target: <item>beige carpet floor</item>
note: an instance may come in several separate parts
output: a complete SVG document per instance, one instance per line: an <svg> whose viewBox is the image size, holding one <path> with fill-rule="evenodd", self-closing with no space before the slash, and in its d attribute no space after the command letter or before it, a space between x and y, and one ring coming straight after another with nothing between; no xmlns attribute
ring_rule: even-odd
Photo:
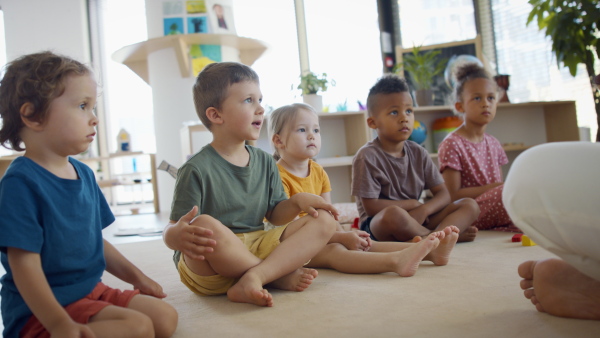
<svg viewBox="0 0 600 338"><path fill-rule="evenodd" d="M537 312L529 300L525 299L519 286L520 279L516 272L518 264L525 260L554 257L539 246L525 247L511 241L512 233L481 232L475 243L459 243L454 250L449 265L440 268L423 261L415 276L404 279L394 274L364 275L343 274L330 270L319 270L319 276L308 290L300 293L273 290L275 307L267 308L229 302L225 296L211 297L196 296L181 283L171 258L171 251L159 240L116 245L121 252L150 276L162 285L168 295L166 300L178 310L180 320L174 337L600 337L600 322L560 318ZM125 288L129 286L110 275L105 275L104 282L111 286Z"/></svg>

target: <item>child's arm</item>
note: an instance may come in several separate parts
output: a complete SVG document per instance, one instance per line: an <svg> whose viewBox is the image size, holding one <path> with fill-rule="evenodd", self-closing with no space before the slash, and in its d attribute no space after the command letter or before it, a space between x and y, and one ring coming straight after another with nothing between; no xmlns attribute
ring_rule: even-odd
<svg viewBox="0 0 600 338"><path fill-rule="evenodd" d="M208 238L213 235L211 230L190 224L193 220L197 213L199 207L195 206L188 213L180 218L178 222L171 221L165 228L163 232L163 239L168 248L180 251L193 259L204 260L204 253L212 252L213 248L216 244L215 240Z"/></svg>
<svg viewBox="0 0 600 338"><path fill-rule="evenodd" d="M330 212L337 221L338 217L338 211L329 203L328 203L320 196L308 193L297 193L288 199L279 203L269 212L264 216L274 225L283 225L290 222L302 211L313 217L317 217L318 215L317 209L323 209Z"/></svg>
<svg viewBox="0 0 600 338"><path fill-rule="evenodd" d="M370 217L374 216L379 212L387 207L392 206L398 206L406 211L410 211L422 205L418 200L399 200L377 199L361 198L362 203L366 213Z"/></svg>
<svg viewBox="0 0 600 338"><path fill-rule="evenodd" d="M56 299L48 283L41 266L41 260L39 254L15 248L8 247L7 250L8 260L18 291L31 311L51 335L57 337L93 337L94 335L91 329L84 325L74 322Z"/></svg>
<svg viewBox="0 0 600 338"><path fill-rule="evenodd" d="M466 198L476 198L487 191L503 184L502 182L497 182L482 186L473 187L461 188L461 172L450 168L446 168L442 174L451 197L451 201L455 201L459 199Z"/></svg>
<svg viewBox="0 0 600 338"><path fill-rule="evenodd" d="M135 289L139 289L142 294L145 294L159 298L164 298L166 295L159 284L147 276L132 263L128 260L111 244L108 241L104 240L104 255L106 263L106 271L118 278L133 285Z"/></svg>
<svg viewBox="0 0 600 338"><path fill-rule="evenodd" d="M432 198L423 204L412 210L408 213L420 224L424 224L428 217L433 214L441 210L451 203L450 199L450 195L446 186L444 183L442 183L429 189L433 196Z"/></svg>

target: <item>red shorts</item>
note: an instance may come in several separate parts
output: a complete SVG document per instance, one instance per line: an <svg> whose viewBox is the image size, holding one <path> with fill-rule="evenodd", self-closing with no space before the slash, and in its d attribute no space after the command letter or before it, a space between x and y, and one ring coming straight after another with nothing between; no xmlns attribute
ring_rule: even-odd
<svg viewBox="0 0 600 338"><path fill-rule="evenodd" d="M98 313L107 306L113 305L123 307L127 307L134 296L140 293L139 290L126 290L122 291L117 289L113 289L100 282L99 282L90 294L81 299L70 304L65 307L66 311L73 320L78 323L84 324L88 323L90 318ZM20 337L50 337L49 333L35 316L31 316L26 324L21 331Z"/></svg>

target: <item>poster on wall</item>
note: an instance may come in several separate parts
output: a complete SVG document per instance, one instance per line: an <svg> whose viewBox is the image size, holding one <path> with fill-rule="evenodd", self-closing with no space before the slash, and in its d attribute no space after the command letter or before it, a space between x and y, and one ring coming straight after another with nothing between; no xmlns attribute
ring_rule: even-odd
<svg viewBox="0 0 600 338"><path fill-rule="evenodd" d="M195 78L201 70L209 64L222 61L221 46L219 45L190 45L190 54L193 74Z"/></svg>
<svg viewBox="0 0 600 338"><path fill-rule="evenodd" d="M163 25L164 35L204 33L236 34L233 18L232 0L169 0L163 2Z"/></svg>
<svg viewBox="0 0 600 338"><path fill-rule="evenodd" d="M206 6L208 11L208 15L210 20L211 30L212 33L229 34L236 34L233 17L233 9L231 0L206 0Z"/></svg>
<svg viewBox="0 0 600 338"><path fill-rule="evenodd" d="M180 1L164 1L162 6L163 12L163 26L164 36L169 35L184 34L184 21L183 17L184 13L183 8L183 3Z"/></svg>

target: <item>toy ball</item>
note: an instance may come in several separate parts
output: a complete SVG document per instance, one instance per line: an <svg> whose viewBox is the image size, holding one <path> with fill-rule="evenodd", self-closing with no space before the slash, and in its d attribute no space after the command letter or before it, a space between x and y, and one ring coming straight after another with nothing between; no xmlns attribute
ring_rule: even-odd
<svg viewBox="0 0 600 338"><path fill-rule="evenodd" d="M414 122L414 127L411 135L409 138L409 140L413 141L421 145L425 142L427 135L427 130L424 124L416 120Z"/></svg>

